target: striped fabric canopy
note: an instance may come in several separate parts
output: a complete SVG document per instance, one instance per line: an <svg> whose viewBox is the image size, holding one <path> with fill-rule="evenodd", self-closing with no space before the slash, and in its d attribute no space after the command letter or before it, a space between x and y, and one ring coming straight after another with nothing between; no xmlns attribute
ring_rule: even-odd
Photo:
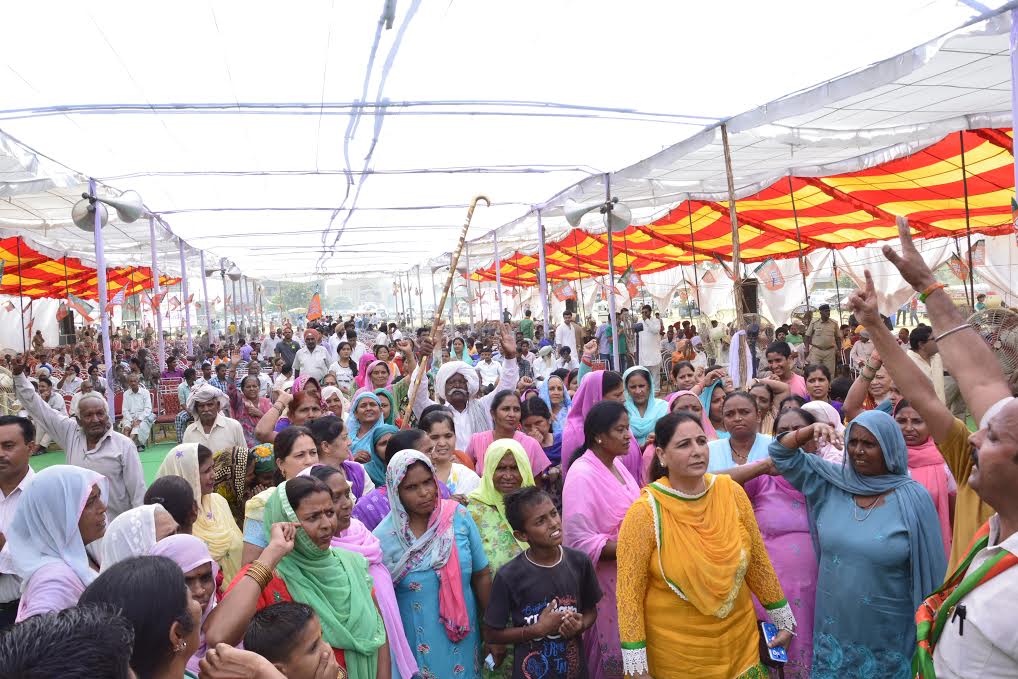
<svg viewBox="0 0 1018 679"><path fill-rule="evenodd" d="M47 256L34 249L21 237L0 238L0 258L3 262L3 273L0 294L15 296L21 295L31 299L45 298L66 299L69 294L79 298L94 301L98 300L97 276L95 269L84 265L76 258L66 257L55 259ZM153 287L152 272L149 267L120 267L107 269L108 293L111 298L123 289L127 296ZM176 285L181 279L160 276L161 285Z"/></svg>
<svg viewBox="0 0 1018 679"><path fill-rule="evenodd" d="M966 193L968 197L968 221L974 234L1001 235L1013 231L1011 200L1015 193L1012 133L1011 129L979 129L952 134L915 153L862 170L829 177L784 177L755 194L736 201L742 262L796 257L820 249L839 249L897 237L895 216L906 216L917 238L956 237L966 234ZM613 236L615 273L620 276L628 267L643 275L685 264L732 259L732 242L728 203L686 199L663 217L647 225L633 225ZM607 275L607 234L591 234L575 228L563 238L545 245L548 280L554 281ZM538 284L538 254L517 252L501 260L502 285L529 286ZM472 280L495 281L493 265L471 273Z"/></svg>

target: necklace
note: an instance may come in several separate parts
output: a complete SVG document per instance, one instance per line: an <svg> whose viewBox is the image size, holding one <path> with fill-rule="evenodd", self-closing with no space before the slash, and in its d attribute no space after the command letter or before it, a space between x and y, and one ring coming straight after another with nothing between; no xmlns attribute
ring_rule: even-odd
<svg viewBox="0 0 1018 679"><path fill-rule="evenodd" d="M859 511L860 507L853 497L853 517L855 521L864 522L872 514L878 503L884 496L880 495L867 505L861 508L864 512L860 518Z"/></svg>
<svg viewBox="0 0 1018 679"><path fill-rule="evenodd" d="M730 448L733 460L738 464L745 464L748 460L748 456L750 453L755 442L755 438L754 438L748 449L743 453L736 452L734 441L730 441Z"/></svg>
<svg viewBox="0 0 1018 679"><path fill-rule="evenodd" d="M532 560L529 555L530 549L527 549L524 553L525 558L533 565L540 568L553 568L559 565L562 560L564 555L564 551L561 545L559 547L559 554L558 558L554 564L549 565L545 565L537 563Z"/></svg>

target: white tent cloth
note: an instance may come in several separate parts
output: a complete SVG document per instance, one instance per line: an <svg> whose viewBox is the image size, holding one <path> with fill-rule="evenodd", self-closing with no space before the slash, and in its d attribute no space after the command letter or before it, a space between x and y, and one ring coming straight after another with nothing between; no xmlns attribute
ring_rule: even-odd
<svg viewBox="0 0 1018 679"><path fill-rule="evenodd" d="M533 206L548 206L549 239L566 231L559 207L565 197L601 200L604 194L603 172L625 167L612 176L612 191L630 204L643 224L689 194L724 190L717 121L762 102L771 102L730 120L739 194L787 172L824 173L841 163L865 163L932 140L949 129L982 123L966 114L1007 112L1006 22L992 20L947 39L929 39L1011 5L1003 0L961 4L952 0L857 0L849 12L837 4L800 2L782 12L750 0L724 2L726 41L751 45L765 34L768 47L747 60L742 52L717 48L717 4L630 0L622 13L616 0L590 0L580 4L525 0L512 3L336 2L310 0L282 13L270 2L163 4L111 1L68 4L55 13L48 3L14 3L5 9L0 86L7 103L0 113L0 129L21 142L27 176L0 179L0 187L19 183L17 205L0 219L0 227L25 229L87 255L88 243L59 225L86 175L118 189L135 189L190 246L235 259L242 270L273 276L404 270L454 244L470 196L485 192L494 203L475 214L473 235L504 225L501 252L535 248ZM136 224L110 236L110 263L145 263L148 234ZM600 59L561 37L605 36L627 41L636 48ZM475 251L476 264L491 262L490 244ZM682 68L699 60L710 61L710 69ZM44 167L51 156L72 169ZM675 114L678 93L686 110Z"/></svg>
<svg viewBox="0 0 1018 679"><path fill-rule="evenodd" d="M862 69L771 102L727 120L736 198L754 194L785 176L819 177L860 170L913 153L958 130L1011 126L1011 67L1009 53L1010 14L1001 14L960 29ZM648 224L668 213L675 205L688 198L713 201L728 201L727 183L720 125L714 125L633 165L607 175L611 193L631 208L634 224ZM570 231L560 209L568 198L581 203L604 201L606 174L584 179L535 205L542 210L547 242L560 239ZM536 250L536 216L533 211L497 229L500 247L532 255ZM491 235L485 235L470 242L475 269L491 262ZM596 211L584 217L580 228L597 235L605 232L600 216Z"/></svg>
<svg viewBox="0 0 1018 679"><path fill-rule="evenodd" d="M977 264L975 268L976 275L983 279L1002 295L1005 305L1012 306L1018 305L1018 244L1016 235L986 237L985 248L985 264L981 266Z"/></svg>
<svg viewBox="0 0 1018 679"><path fill-rule="evenodd" d="M0 296L0 348L20 352L24 349L32 349L31 339L37 329L41 331L47 346L51 347L59 345L59 328L56 314L60 301L51 299L24 300L24 317L17 297ZM9 311L5 308L9 301L14 308Z"/></svg>
<svg viewBox="0 0 1018 679"><path fill-rule="evenodd" d="M784 282L780 289L771 290L761 281L757 288L759 297L772 321L779 325L790 320L790 314L795 307L806 303L802 282L802 275L797 258L795 259L776 260L775 264L780 272ZM808 262L808 274L806 278L806 286L811 293L814 288L817 278L830 274L831 250L810 252L804 257Z"/></svg>
<svg viewBox="0 0 1018 679"><path fill-rule="evenodd" d="M872 244L861 248L847 248L837 251L837 258L841 270L853 280L857 286L863 287L865 283L864 271L869 270L874 281L874 286L877 293L879 310L884 314L893 318L898 308L915 293L911 286L903 279L897 269L884 256L882 250L883 244ZM928 266L934 270L948 260L953 253L954 243L952 239L940 238L917 241L916 246ZM900 253L900 245L894 243L890 246Z"/></svg>

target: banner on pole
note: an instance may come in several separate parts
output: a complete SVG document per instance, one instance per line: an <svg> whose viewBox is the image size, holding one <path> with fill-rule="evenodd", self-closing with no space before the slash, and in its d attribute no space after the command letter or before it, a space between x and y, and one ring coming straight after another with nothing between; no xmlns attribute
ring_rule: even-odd
<svg viewBox="0 0 1018 679"><path fill-rule="evenodd" d="M125 297L125 292L126 288L122 287L109 301L106 306L105 309L107 313L112 313L115 306L119 305L123 305Z"/></svg>
<svg viewBox="0 0 1018 679"><path fill-rule="evenodd" d="M316 320L322 317L322 309L320 295L319 293L314 293L309 303L306 316L308 321Z"/></svg>
<svg viewBox="0 0 1018 679"><path fill-rule="evenodd" d="M972 246L970 255L971 257L972 266L984 266L986 259L986 244L984 239L980 239Z"/></svg>
<svg viewBox="0 0 1018 679"><path fill-rule="evenodd" d="M961 281L967 281L969 273L969 269L967 263L956 254L951 256L947 263L952 273Z"/></svg>
<svg viewBox="0 0 1018 679"><path fill-rule="evenodd" d="M563 281L552 286L552 293L558 301L575 300L576 298L576 293L570 282L566 281Z"/></svg>
<svg viewBox="0 0 1018 679"><path fill-rule="evenodd" d="M56 318L58 322L63 321L67 317L68 313L67 306L65 303L60 303L58 307L56 314Z"/></svg>
<svg viewBox="0 0 1018 679"><path fill-rule="evenodd" d="M781 289L785 283L784 277L773 258L769 258L754 270L754 274L767 290L776 291Z"/></svg>

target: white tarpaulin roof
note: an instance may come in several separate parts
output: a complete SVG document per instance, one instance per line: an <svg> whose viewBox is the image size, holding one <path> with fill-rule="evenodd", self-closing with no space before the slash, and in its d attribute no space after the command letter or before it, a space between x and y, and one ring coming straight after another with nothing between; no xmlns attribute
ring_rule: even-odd
<svg viewBox="0 0 1018 679"><path fill-rule="evenodd" d="M861 170L913 153L958 130L1011 126L1011 68L1009 50L1010 15L1004 13L953 32L871 66L738 115L727 120L736 198L753 195L784 176L819 177ZM727 202L728 190L720 123L703 130L665 150L610 175L611 193L633 209L633 223L650 224L686 198ZM587 178L540 203L547 241L563 237L570 229L560 208L568 198L581 202L605 200L605 180L603 175ZM537 215L532 212L497 229L502 258L516 251L536 253ZM489 265L493 258L492 235L487 234L471 242L471 269ZM596 210L585 218L580 227L593 234L606 231ZM441 257L432 261L435 267L448 260Z"/></svg>
<svg viewBox="0 0 1018 679"><path fill-rule="evenodd" d="M470 197L485 192L495 205L477 210L472 234L503 225L506 241L519 248L536 234L533 218L515 219L585 177L569 194L581 199L603 195L599 173L631 165L613 178L614 193L635 204L639 219L648 220L687 192L721 189L716 121L922 43L1005 5L1001 0L977 5L946 0L864 0L851 4L801 0L780 6L746 0L697 4L647 0L489 3L408 0L343 3L315 0L282 7L277 3L187 2L164 4L101 1L89 3L18 3L5 8L0 79L0 130L24 144L0 143L0 230L29 232L37 242L87 256L89 234L64 227L70 206L89 175L118 190L134 189L187 244L233 260L254 277L403 270L452 247ZM996 62L1006 62L1006 34L927 46L834 85L804 92L730 121L740 191L794 168L829 165L906 140L917 144L932 138L934 129L868 136L874 129L930 123L968 113L1004 111L1008 88ZM110 264L145 263L147 254L147 223L107 228ZM164 233L161 248L171 272L174 242ZM378 21L384 6L395 5L391 31ZM921 87L904 87L913 73L929 73ZM861 130L862 137L832 135L831 130ZM549 213L550 232L562 228ZM995 21L988 31L1007 30ZM788 143L797 134L808 143Z"/></svg>

